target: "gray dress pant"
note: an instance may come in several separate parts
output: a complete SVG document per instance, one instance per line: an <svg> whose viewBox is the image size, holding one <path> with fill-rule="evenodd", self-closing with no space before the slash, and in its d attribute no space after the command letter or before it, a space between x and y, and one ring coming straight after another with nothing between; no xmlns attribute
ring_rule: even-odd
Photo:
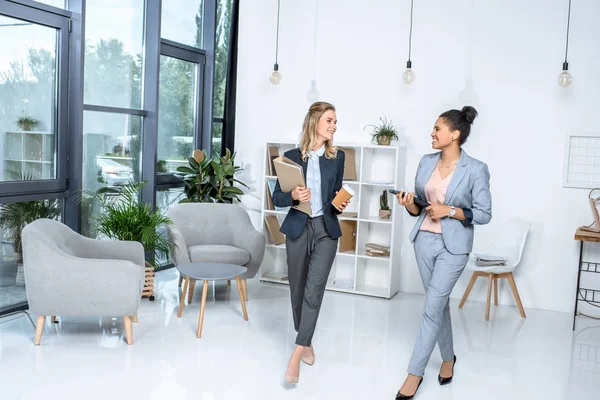
<svg viewBox="0 0 600 400"><path fill-rule="evenodd" d="M426 294L423 318L419 333L408 368L408 373L418 376L423 376L428 361L437 341L443 361L452 361L454 357L453 341L449 303L449 297L455 284L462 273L468 260L468 254L452 254L446 249L442 235L420 230L414 242L414 249L417 263Z"/></svg>
<svg viewBox="0 0 600 400"><path fill-rule="evenodd" d="M288 279L290 288L291 302L295 329L297 333L296 344L303 346L310 346L316 325L329 274L336 254L338 239L332 239L326 231L323 216L314 218L310 218L300 236L296 239L286 238L286 247L288 270Z"/></svg>

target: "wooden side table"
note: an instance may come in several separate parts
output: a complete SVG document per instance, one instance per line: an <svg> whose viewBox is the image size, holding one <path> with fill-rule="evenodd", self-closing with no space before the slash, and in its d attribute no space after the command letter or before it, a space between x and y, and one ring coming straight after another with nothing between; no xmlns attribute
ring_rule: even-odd
<svg viewBox="0 0 600 400"><path fill-rule="evenodd" d="M577 283L576 294L573 323L573 331L575 328L575 323L579 301L583 301L594 304L600 305L600 289L580 288L581 272L592 273L596 273L600 274L600 262L596 263L583 260L583 248L584 242L600 243L600 233L577 229L575 235L574 239L580 242L580 246Z"/></svg>

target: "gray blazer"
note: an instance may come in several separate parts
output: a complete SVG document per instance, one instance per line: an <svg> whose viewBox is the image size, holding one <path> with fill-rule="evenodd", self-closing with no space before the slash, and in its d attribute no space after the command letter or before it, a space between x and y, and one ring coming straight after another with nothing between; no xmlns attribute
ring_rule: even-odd
<svg viewBox="0 0 600 400"><path fill-rule="evenodd" d="M453 254L467 254L472 251L474 231L474 225L483 225L489 223L492 217L492 201L489 182L490 174L486 164L469 156L463 149L446 193L444 204L463 209L467 220L463 221L447 217L442 219L442 234L446 248ZM422 199L426 199L425 187L440 158L441 152L423 155L418 167L415 180L415 195ZM418 220L410 234L409 239L413 243L426 216L426 212L423 208L419 215L411 215L418 216Z"/></svg>

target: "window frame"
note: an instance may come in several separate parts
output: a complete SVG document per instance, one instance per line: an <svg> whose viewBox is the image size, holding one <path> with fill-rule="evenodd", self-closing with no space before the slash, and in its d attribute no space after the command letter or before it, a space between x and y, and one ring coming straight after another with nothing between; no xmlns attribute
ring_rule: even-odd
<svg viewBox="0 0 600 400"><path fill-rule="evenodd" d="M206 51L166 39L161 39L160 48L160 56L165 56L196 64L197 66L194 92L195 96L193 140L196 149L202 143L202 139L205 134L203 109L206 64ZM156 191L167 188L183 186L183 182L171 173L160 173L156 172L155 183ZM158 131L157 133L157 146L158 144ZM158 162L158 156L154 162ZM160 107L157 113L160 114ZM159 72L159 82L160 80L160 70Z"/></svg>
<svg viewBox="0 0 600 400"><path fill-rule="evenodd" d="M20 3L4 2L0 4L0 15L21 20L56 29L56 68L57 76L54 93L56 105L54 126L56 147L55 151L55 178L26 181L0 181L0 192L4 196L13 196L46 193L53 193L66 192L68 188L67 169L69 133L68 129L69 115L68 105L69 89L69 71L70 18L63 13L58 14L50 11L28 7Z"/></svg>

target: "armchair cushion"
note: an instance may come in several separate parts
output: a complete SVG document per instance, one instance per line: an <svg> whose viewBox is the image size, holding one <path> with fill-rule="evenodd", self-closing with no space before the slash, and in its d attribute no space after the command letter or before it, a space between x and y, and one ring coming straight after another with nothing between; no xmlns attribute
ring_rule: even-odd
<svg viewBox="0 0 600 400"><path fill-rule="evenodd" d="M251 257L249 252L241 248L227 245L196 245L188 248L190 258L192 262L208 262L225 263L243 266L249 262Z"/></svg>

